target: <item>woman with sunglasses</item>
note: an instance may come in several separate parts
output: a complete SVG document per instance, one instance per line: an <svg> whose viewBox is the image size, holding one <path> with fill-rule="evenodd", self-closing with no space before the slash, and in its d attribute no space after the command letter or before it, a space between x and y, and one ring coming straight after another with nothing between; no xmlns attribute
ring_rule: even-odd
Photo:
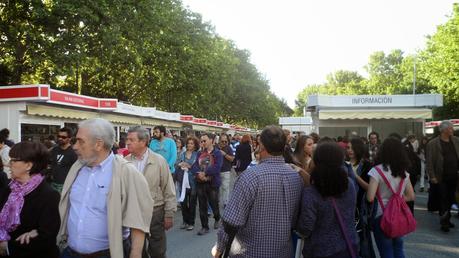
<svg viewBox="0 0 459 258"><path fill-rule="evenodd" d="M0 256L19 257L50 258L56 258L59 254L56 244L56 236L58 232L60 224L60 219L58 209L59 198L59 193L50 187L44 179L44 174L49 158L49 153L45 146L39 143L33 142L22 142L13 146L9 153L10 157L11 181L8 187L0 189Z"/></svg>

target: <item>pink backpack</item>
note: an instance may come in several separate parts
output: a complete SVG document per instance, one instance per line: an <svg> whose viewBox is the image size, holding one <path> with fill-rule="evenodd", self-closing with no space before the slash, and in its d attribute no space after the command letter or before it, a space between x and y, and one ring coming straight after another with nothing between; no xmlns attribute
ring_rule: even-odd
<svg viewBox="0 0 459 258"><path fill-rule="evenodd" d="M377 194L377 198L382 209L383 213L380 223L381 229L387 237L391 238L395 238L400 237L412 232L416 230L416 221L413 215L405 201L401 193L405 179L403 177L400 182L399 187L396 193L392 188L389 182L381 170L379 166L374 167L383 179L388 188L391 190L392 194L385 208L384 206L378 189Z"/></svg>

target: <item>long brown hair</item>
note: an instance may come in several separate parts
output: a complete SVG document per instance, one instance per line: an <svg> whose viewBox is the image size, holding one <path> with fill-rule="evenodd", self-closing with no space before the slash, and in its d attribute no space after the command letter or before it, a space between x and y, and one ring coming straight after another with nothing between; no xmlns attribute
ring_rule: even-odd
<svg viewBox="0 0 459 258"><path fill-rule="evenodd" d="M296 164L297 165L304 169L305 169L307 165L307 161L305 152L304 147L305 146L308 139L314 140L313 139L313 138L309 136L305 135L300 135L296 143L294 154L294 160Z"/></svg>

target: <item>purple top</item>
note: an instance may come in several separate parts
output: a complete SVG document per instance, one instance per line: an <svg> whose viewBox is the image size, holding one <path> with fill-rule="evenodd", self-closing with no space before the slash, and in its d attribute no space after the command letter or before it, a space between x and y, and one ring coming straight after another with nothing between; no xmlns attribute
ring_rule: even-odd
<svg viewBox="0 0 459 258"><path fill-rule="evenodd" d="M311 257L327 257L347 250L346 242L343 235L330 198L323 198L314 186L304 188L300 216L298 222L298 231L306 237L303 252L304 258ZM344 224L347 228L347 232L351 242L357 246L357 234L355 229L354 222L356 199L356 194L354 186L350 179L348 181L348 190L341 195L335 198L337 207L340 211Z"/></svg>

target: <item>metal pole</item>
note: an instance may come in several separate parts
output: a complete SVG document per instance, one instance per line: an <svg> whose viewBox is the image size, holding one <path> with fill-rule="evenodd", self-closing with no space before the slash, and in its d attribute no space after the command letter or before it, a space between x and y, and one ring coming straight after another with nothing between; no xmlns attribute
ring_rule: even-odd
<svg viewBox="0 0 459 258"><path fill-rule="evenodd" d="M413 64L414 62L413 77L413 95L417 94L416 93L416 55L414 55Z"/></svg>

